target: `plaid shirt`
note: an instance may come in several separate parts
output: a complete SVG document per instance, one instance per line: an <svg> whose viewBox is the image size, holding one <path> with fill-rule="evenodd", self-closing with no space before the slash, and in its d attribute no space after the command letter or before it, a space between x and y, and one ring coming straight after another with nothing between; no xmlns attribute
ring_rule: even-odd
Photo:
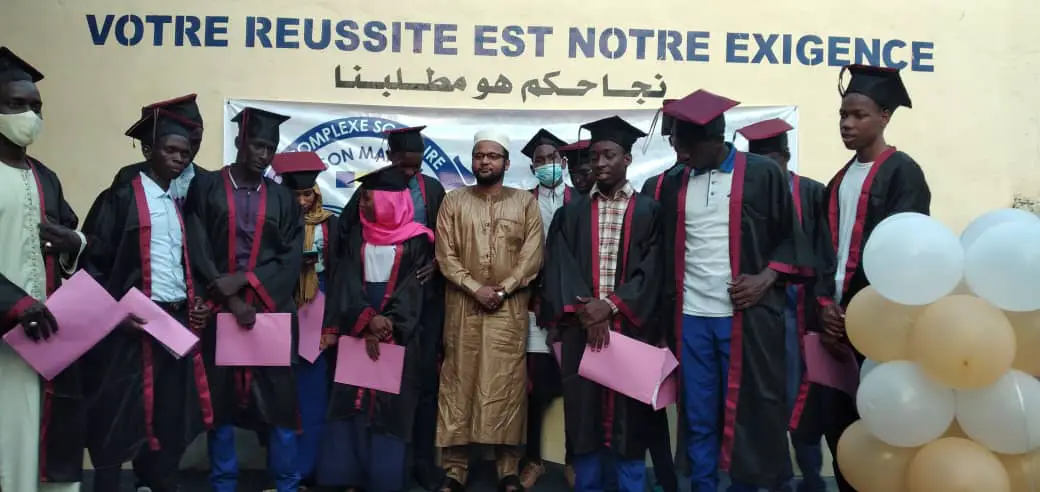
<svg viewBox="0 0 1040 492"><path fill-rule="evenodd" d="M627 181L622 188L609 197L603 194L596 184L591 191L591 196L598 201L599 247L599 277L598 294L601 299L605 299L610 304L613 311L617 313L617 307L606 298L614 292L616 269L621 247L621 239L625 216L630 199L637 191Z"/></svg>

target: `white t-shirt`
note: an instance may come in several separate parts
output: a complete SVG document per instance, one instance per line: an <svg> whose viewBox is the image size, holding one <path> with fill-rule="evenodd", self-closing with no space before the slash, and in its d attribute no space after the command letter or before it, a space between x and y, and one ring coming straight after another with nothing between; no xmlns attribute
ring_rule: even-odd
<svg viewBox="0 0 1040 492"><path fill-rule="evenodd" d="M385 283L389 281L391 275L396 254L396 245L377 245L367 244L364 248L364 271L365 281L371 283Z"/></svg>
<svg viewBox="0 0 1040 492"><path fill-rule="evenodd" d="M729 248L729 205L733 174L714 170L703 174L691 176L688 185L685 207L685 225L686 237L683 288L683 311L684 315L707 317L728 317L733 315L733 307L728 289L732 276Z"/></svg>
<svg viewBox="0 0 1040 492"><path fill-rule="evenodd" d="M846 268L849 258L853 230L855 225L860 197L865 180L874 162L863 163L856 161L851 164L843 177L838 190L839 211L838 224L838 245L835 278L835 302L841 304L846 276Z"/></svg>

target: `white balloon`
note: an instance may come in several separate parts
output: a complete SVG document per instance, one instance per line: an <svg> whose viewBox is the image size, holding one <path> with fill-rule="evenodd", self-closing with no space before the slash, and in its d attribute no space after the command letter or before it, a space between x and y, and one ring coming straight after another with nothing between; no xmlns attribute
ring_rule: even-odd
<svg viewBox="0 0 1040 492"><path fill-rule="evenodd" d="M962 279L964 263L964 251L956 235L936 219L917 213L895 214L874 229L866 243L863 254L863 265L867 278L880 295L894 302L906 305L927 305L951 293Z"/></svg>
<svg viewBox="0 0 1040 492"><path fill-rule="evenodd" d="M960 238L963 248L967 251L975 241L991 228L1006 223L1022 221L1029 222L1040 223L1040 217L1033 213L1024 210L1011 208L992 210L974 219L962 233Z"/></svg>
<svg viewBox="0 0 1040 492"><path fill-rule="evenodd" d="M870 359L865 359L861 367L860 372L860 380L861 384L868 374L874 369L878 366L878 363Z"/></svg>
<svg viewBox="0 0 1040 492"><path fill-rule="evenodd" d="M995 452L1005 454L1021 454L1040 448L1040 381L1024 372L1013 370L1003 376L991 386L974 390L960 390L956 392L956 417L961 427L967 435L977 442Z"/></svg>
<svg viewBox="0 0 1040 492"><path fill-rule="evenodd" d="M955 409L955 398L953 390L938 383L926 376L917 364L907 361L893 361L879 365L866 376L857 393L857 408L861 417L875 437L893 446L902 447L914 447L921 446L940 437L953 421Z"/></svg>
<svg viewBox="0 0 1040 492"><path fill-rule="evenodd" d="M1026 312L1040 309L1040 225L1040 221L1014 221L994 226L981 235L965 254L965 281L974 294L1007 311Z"/></svg>

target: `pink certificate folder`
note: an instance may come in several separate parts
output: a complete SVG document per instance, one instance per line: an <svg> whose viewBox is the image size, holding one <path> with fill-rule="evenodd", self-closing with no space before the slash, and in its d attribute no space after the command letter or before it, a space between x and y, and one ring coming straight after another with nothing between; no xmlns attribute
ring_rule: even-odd
<svg viewBox="0 0 1040 492"><path fill-rule="evenodd" d="M823 344L821 337L818 333L807 333L804 338L804 357L806 368L806 378L810 382L837 389L855 397L859 383L859 366L851 349L846 349L846 356L843 360L837 358L829 352Z"/></svg>
<svg viewBox="0 0 1040 492"><path fill-rule="evenodd" d="M322 325L324 320L325 298L323 294L319 292L311 302L299 309L298 313L299 327L299 341L298 354L310 363L314 363L320 354L320 341L322 334Z"/></svg>
<svg viewBox="0 0 1040 492"><path fill-rule="evenodd" d="M598 353L586 348L579 366L579 376L652 406L655 410L660 410L677 401L678 389L674 372L679 363L668 349L653 346L612 331L608 346Z"/></svg>
<svg viewBox="0 0 1040 492"><path fill-rule="evenodd" d="M250 329L240 327L231 313L219 313L217 317L215 362L217 366L254 367L287 367L291 365L292 347L291 315L287 313L256 313L254 326Z"/></svg>
<svg viewBox="0 0 1040 492"><path fill-rule="evenodd" d="M162 344L174 355L178 358L184 357L199 344L199 339L196 335L169 314L138 289L133 288L119 301L124 309L148 322L142 326L143 330Z"/></svg>
<svg viewBox="0 0 1040 492"><path fill-rule="evenodd" d="M373 362L367 353L364 339L348 336L341 336L338 342L337 362L334 377L335 382L397 395L400 394L405 355L405 347L386 343L380 343L380 358Z"/></svg>
<svg viewBox="0 0 1040 492"><path fill-rule="evenodd" d="M9 331L3 338L18 354L46 380L51 380L62 372L110 333L128 314L111 295L86 272L81 270L64 282L45 303L57 322L60 330L46 341L36 342L30 340L21 327Z"/></svg>

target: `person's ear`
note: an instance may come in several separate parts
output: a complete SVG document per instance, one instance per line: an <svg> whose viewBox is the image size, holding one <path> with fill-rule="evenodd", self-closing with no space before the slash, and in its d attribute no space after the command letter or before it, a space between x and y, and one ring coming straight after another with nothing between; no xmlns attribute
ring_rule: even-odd
<svg viewBox="0 0 1040 492"><path fill-rule="evenodd" d="M887 126L890 121L893 112L887 109L882 109L881 114L881 124L883 129L887 127Z"/></svg>

